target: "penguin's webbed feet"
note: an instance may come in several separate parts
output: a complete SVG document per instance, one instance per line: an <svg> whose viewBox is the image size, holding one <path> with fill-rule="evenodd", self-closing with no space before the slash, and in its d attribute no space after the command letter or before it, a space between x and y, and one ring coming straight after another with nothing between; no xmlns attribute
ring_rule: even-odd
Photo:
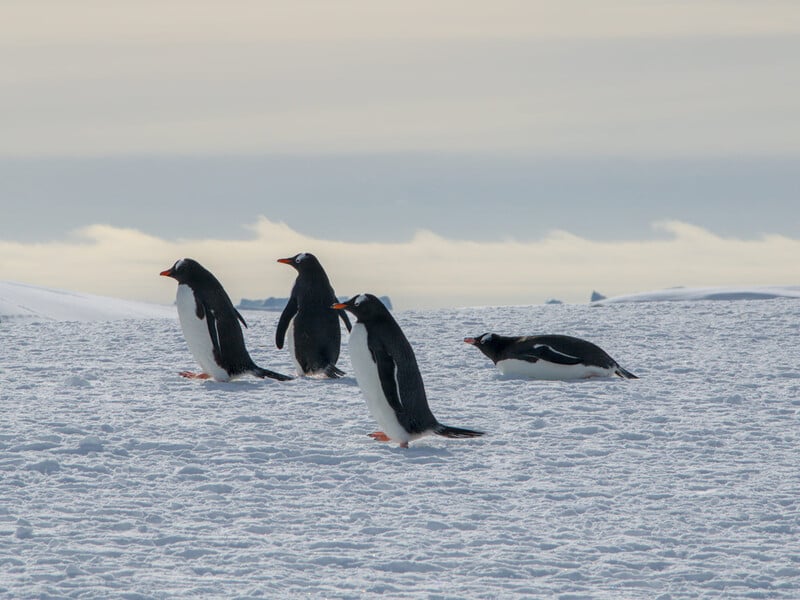
<svg viewBox="0 0 800 600"><path fill-rule="evenodd" d="M330 364L323 370L324 374L329 378L339 378L345 375L345 372L341 370L334 365Z"/></svg>
<svg viewBox="0 0 800 600"><path fill-rule="evenodd" d="M387 436L383 431L376 431L367 435L377 441L387 442L392 441L390 437ZM403 441L399 443L399 448L408 448L409 446L408 441Z"/></svg>
<svg viewBox="0 0 800 600"><path fill-rule="evenodd" d="M211 375L204 373L196 373L189 371L182 371L178 373L182 377L189 379L202 379L200 380L210 379Z"/></svg>

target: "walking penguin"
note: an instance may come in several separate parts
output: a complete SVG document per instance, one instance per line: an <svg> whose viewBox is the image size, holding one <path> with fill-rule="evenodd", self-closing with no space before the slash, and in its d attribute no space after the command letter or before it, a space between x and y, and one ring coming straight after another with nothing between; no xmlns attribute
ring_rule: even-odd
<svg viewBox="0 0 800 600"><path fill-rule="evenodd" d="M267 377L283 381L293 378L256 366L246 349L240 323L247 327L245 320L236 309L221 284L214 275L193 259L185 258L177 261L172 267L161 272L160 276L168 276L178 281L176 303L180 322L190 352L202 369L201 374L185 371L180 373L183 377L203 379L213 378L218 381L227 381L247 373L260 378Z"/></svg>
<svg viewBox="0 0 800 600"><path fill-rule="evenodd" d="M296 367L298 374L313 375L324 375L331 378L341 377L345 373L335 366L340 354L341 336L339 318L341 318L348 331L352 330L350 321L345 311L332 312L330 307L337 299L325 271L319 261L313 254L304 252L288 258L280 258L277 262L289 265L295 268L298 274L292 289L290 298L281 315L277 326L275 338L276 345L280 350L286 341Z"/></svg>
<svg viewBox="0 0 800 600"><path fill-rule="evenodd" d="M482 436L483 432L446 426L438 422L430 410L421 376L413 349L396 321L380 299L371 294L361 294L341 303L335 304L331 307L338 310L346 309L356 317L349 341L351 360L357 381L365 397L368 408L382 429L369 435L379 441L397 441L401 447L408 447L409 442L429 434L452 438L468 438Z"/></svg>

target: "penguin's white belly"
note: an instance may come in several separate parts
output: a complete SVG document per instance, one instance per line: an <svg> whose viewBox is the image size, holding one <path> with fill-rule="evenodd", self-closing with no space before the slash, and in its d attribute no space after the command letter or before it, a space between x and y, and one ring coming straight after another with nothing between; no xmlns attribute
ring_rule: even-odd
<svg viewBox="0 0 800 600"><path fill-rule="evenodd" d="M356 379L364 395L369 411L376 420L384 433L391 439L401 442L408 442L413 438L400 424L393 409L387 400L382 388L376 364L373 360L368 347L366 326L358 322L353 325L348 344L350 349L351 361Z"/></svg>
<svg viewBox="0 0 800 600"><path fill-rule="evenodd" d="M193 357L203 371L218 381L226 381L230 379L229 374L216 363L213 353L213 346L209 332L206 318L201 319L197 318L195 294L188 285L180 284L177 293L176 302L179 318L186 342Z"/></svg>
<svg viewBox="0 0 800 600"><path fill-rule="evenodd" d="M295 366L296 372L301 377L304 373L302 367L296 357L295 348L294 316L289 322L286 333L286 345Z"/></svg>
<svg viewBox="0 0 800 600"><path fill-rule="evenodd" d="M506 359L497 362L496 366L503 376L531 378L547 380L570 380L610 376L614 374L614 370L599 367L580 364L576 365L564 365L541 360L534 362L516 359Z"/></svg>

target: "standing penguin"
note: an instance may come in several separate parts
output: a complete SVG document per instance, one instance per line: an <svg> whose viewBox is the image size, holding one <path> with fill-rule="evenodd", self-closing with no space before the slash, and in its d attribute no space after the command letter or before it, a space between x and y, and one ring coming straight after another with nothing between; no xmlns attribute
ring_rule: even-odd
<svg viewBox="0 0 800 600"><path fill-rule="evenodd" d="M180 323L190 351L202 370L199 374L186 371L180 373L183 377L205 379L212 378L218 381L226 381L244 374L250 374L262 378L267 377L283 381L293 378L256 366L246 349L239 321L247 327L245 320L236 309L220 283L213 274L191 258L179 259L170 269L163 271L159 275L175 278L179 284L176 301Z"/></svg>
<svg viewBox="0 0 800 600"><path fill-rule="evenodd" d="M511 337L487 333L476 337L465 338L464 342L475 346L484 354L492 360L503 375L550 380L572 380L615 375L627 379L638 379L635 375L623 368L603 350L591 342L565 335L548 335Z"/></svg>
<svg viewBox="0 0 800 600"><path fill-rule="evenodd" d="M283 348L284 338L287 338L288 348L294 360L298 374L315 375L320 373L335 379L345 374L335 366L340 354L341 334L338 317L342 319L348 331L352 330L348 315L343 311L332 312L329 306L337 301L334 291L322 266L314 255L309 253L301 253L289 258L280 258L277 262L290 265L299 272L292 289L290 298L280 317L277 327L275 341L278 348Z"/></svg>
<svg viewBox="0 0 800 600"><path fill-rule="evenodd" d="M429 407L422 379L413 350L398 324L381 301L373 294L361 294L341 303L334 304L331 308L349 310L357 319L352 330L349 342L351 360L357 381L365 397L368 408L383 430L372 433L370 437L380 441L398 441L401 447L408 447L409 442L431 433L450 438L467 438L481 436L483 432L445 426L438 422Z"/></svg>

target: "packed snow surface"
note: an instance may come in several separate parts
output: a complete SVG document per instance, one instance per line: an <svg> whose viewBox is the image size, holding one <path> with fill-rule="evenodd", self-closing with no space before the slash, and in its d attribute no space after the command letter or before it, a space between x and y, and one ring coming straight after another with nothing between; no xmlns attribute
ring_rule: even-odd
<svg viewBox="0 0 800 600"><path fill-rule="evenodd" d="M83 321L140 318L160 318L174 315L174 310L167 306L117 299L70 291L43 288L22 283L6 281L0 281L0 321L9 321L72 320Z"/></svg>
<svg viewBox="0 0 800 600"><path fill-rule="evenodd" d="M592 301L601 304L628 302L677 301L716 300L763 300L784 297L800 299L800 286L760 286L756 287L679 287L606 298L592 293Z"/></svg>
<svg viewBox="0 0 800 600"><path fill-rule="evenodd" d="M0 320L0 397L5 414L0 422L0 598L356 598L377 595L408 598L798 598L800 590L800 302L781 298L748 302L669 302L503 307L397 312L396 317L415 349L434 414L444 424L486 430L488 436L465 441L426 436L404 449L366 437L376 428L354 379L346 347L339 365L349 374L339 381L304 377L286 383L250 378L228 383L181 379L177 371L195 368L175 317L101 321ZM461 339L489 331L510 335L560 333L590 339L642 378L552 382L503 378L487 358ZM273 347L276 314L248 312L247 344L258 365L292 373L291 356Z"/></svg>

